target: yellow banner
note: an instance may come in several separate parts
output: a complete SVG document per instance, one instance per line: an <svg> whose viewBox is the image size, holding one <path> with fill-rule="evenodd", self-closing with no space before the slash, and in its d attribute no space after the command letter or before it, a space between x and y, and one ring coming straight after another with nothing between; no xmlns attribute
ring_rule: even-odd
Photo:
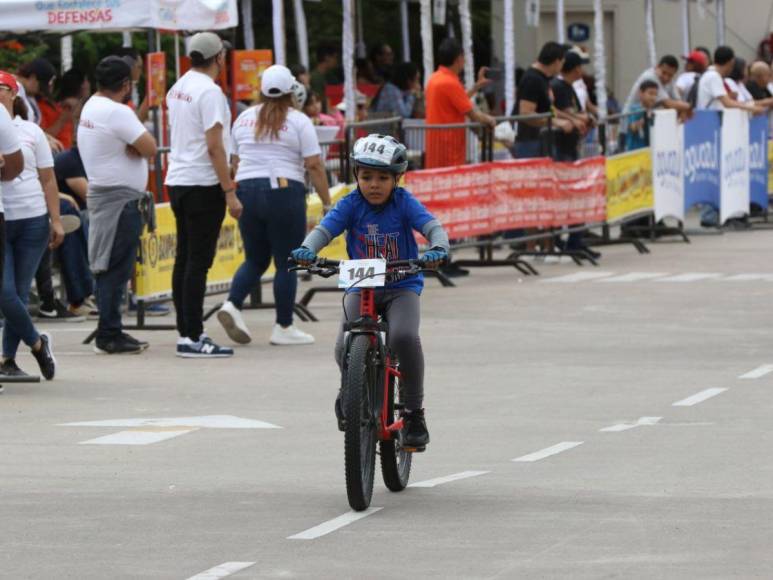
<svg viewBox="0 0 773 580"><path fill-rule="evenodd" d="M649 210L653 210L654 204L652 181L652 172L651 153L649 149L643 149L607 158L606 163L607 185L607 222L617 221L625 217Z"/></svg>
<svg viewBox="0 0 773 580"><path fill-rule="evenodd" d="M169 204L165 203L156 205L156 214L157 228L151 235L145 228L140 241L140 261L136 267L134 288L137 298L146 300L172 296L172 273L174 264L177 238L174 215ZM227 290L237 270L244 260L243 244L237 221L227 214L221 227L216 256L207 278L208 292L223 291ZM309 199L307 210L307 222L309 231L318 224L322 217L322 204L317 195L311 195ZM332 259L347 259L344 236L339 236L321 252L322 256ZM342 185L331 189L331 194L334 203L350 192L353 186ZM273 263L265 275L269 276L274 273Z"/></svg>
<svg viewBox="0 0 773 580"><path fill-rule="evenodd" d="M768 190L769 194L773 194L773 141L768 140Z"/></svg>

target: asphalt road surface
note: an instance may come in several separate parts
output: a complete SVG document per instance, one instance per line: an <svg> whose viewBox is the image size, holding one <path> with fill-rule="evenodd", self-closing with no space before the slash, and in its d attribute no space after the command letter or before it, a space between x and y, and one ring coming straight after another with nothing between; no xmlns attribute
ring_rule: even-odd
<svg viewBox="0 0 773 580"><path fill-rule="evenodd" d="M174 357L174 332L140 332L153 346L141 357L99 357L80 343L95 323L49 325L60 366L54 382L7 386L0 398L0 577L45 579L388 578L770 578L773 573L773 286L773 229L695 237L692 243L653 243L651 255L640 256L629 246L606 247L600 267L535 263L542 276L524 277L511 268L479 269L449 290L430 280L422 300L422 337L427 361L426 406L432 441L426 453L416 456L409 490L390 494L378 480L371 510L357 516L348 510L344 484L342 435L336 429L332 408L338 380L332 352L341 300L331 293L317 297L311 306L321 322L303 325L318 341L310 347L269 347L271 311L246 312L255 340L229 360L182 360ZM225 336L213 319L207 331L225 343ZM35 361L23 353L19 365L32 372Z"/></svg>

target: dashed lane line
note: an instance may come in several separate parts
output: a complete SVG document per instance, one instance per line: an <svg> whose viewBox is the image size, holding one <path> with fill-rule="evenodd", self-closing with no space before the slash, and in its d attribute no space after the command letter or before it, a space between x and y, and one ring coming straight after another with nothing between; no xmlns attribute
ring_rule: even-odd
<svg viewBox="0 0 773 580"><path fill-rule="evenodd" d="M446 476L410 484L408 487L415 488L433 488L439 485L488 474L491 471L467 471L459 473Z"/></svg>
<svg viewBox="0 0 773 580"><path fill-rule="evenodd" d="M572 274L544 279L544 280L539 281L545 283L574 283L588 281L613 275L613 272L597 271L592 272L577 272Z"/></svg>
<svg viewBox="0 0 773 580"><path fill-rule="evenodd" d="M716 279L721 278L724 274L718 273L687 272L689 273L685 273L661 278L653 281L660 283L660 282L681 283L687 283L696 281Z"/></svg>
<svg viewBox="0 0 773 580"><path fill-rule="evenodd" d="M684 407L693 406L716 396L728 390L727 388L709 388L672 404L672 406L679 407Z"/></svg>
<svg viewBox="0 0 773 580"><path fill-rule="evenodd" d="M618 424L603 428L598 431L602 432L621 432L643 426L651 426L655 425L661 421L663 417L640 417L636 423L626 423Z"/></svg>
<svg viewBox="0 0 773 580"><path fill-rule="evenodd" d="M648 280L656 278L660 278L664 276L668 276L668 273L660 272L632 272L612 277L607 277L595 281L599 283L619 283L636 282Z"/></svg>
<svg viewBox="0 0 773 580"><path fill-rule="evenodd" d="M566 441L560 443L533 453L516 458L511 461L515 462L534 462L563 452L574 448L582 444L582 441Z"/></svg>
<svg viewBox="0 0 773 580"><path fill-rule="evenodd" d="M758 367L746 373L739 376L738 379L757 379L762 377L772 372L773 372L773 364L766 364Z"/></svg>
<svg viewBox="0 0 773 580"><path fill-rule="evenodd" d="M227 562L190 577L186 580L219 580L246 569L256 564L256 562Z"/></svg>
<svg viewBox="0 0 773 580"><path fill-rule="evenodd" d="M371 507L364 511L357 512L353 511L348 512L338 517L299 533L288 537L289 540L311 540L319 538L376 513L384 508L380 507Z"/></svg>

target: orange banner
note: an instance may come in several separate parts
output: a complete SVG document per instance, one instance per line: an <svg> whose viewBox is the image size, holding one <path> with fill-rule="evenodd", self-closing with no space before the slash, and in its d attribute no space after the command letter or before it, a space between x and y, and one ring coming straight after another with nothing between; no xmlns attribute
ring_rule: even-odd
<svg viewBox="0 0 773 580"><path fill-rule="evenodd" d="M273 64L273 51L262 49L260 50L237 50L232 52L232 75L233 91L232 98L237 101L255 101L259 98L260 82L260 77L265 69Z"/></svg>
<svg viewBox="0 0 773 580"><path fill-rule="evenodd" d="M146 59L146 65L147 69L146 73L148 102L149 107L160 107L166 95L166 54L163 52L156 52L152 53L148 53Z"/></svg>

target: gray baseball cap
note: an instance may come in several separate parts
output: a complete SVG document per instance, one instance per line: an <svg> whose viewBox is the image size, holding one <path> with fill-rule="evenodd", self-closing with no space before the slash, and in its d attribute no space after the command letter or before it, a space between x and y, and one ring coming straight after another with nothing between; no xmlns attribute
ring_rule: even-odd
<svg viewBox="0 0 773 580"><path fill-rule="evenodd" d="M227 48L227 44L216 34L212 32L201 32L194 35L189 42L188 51L189 56L195 52L200 54L202 58L207 59L211 58L217 55L223 50Z"/></svg>

